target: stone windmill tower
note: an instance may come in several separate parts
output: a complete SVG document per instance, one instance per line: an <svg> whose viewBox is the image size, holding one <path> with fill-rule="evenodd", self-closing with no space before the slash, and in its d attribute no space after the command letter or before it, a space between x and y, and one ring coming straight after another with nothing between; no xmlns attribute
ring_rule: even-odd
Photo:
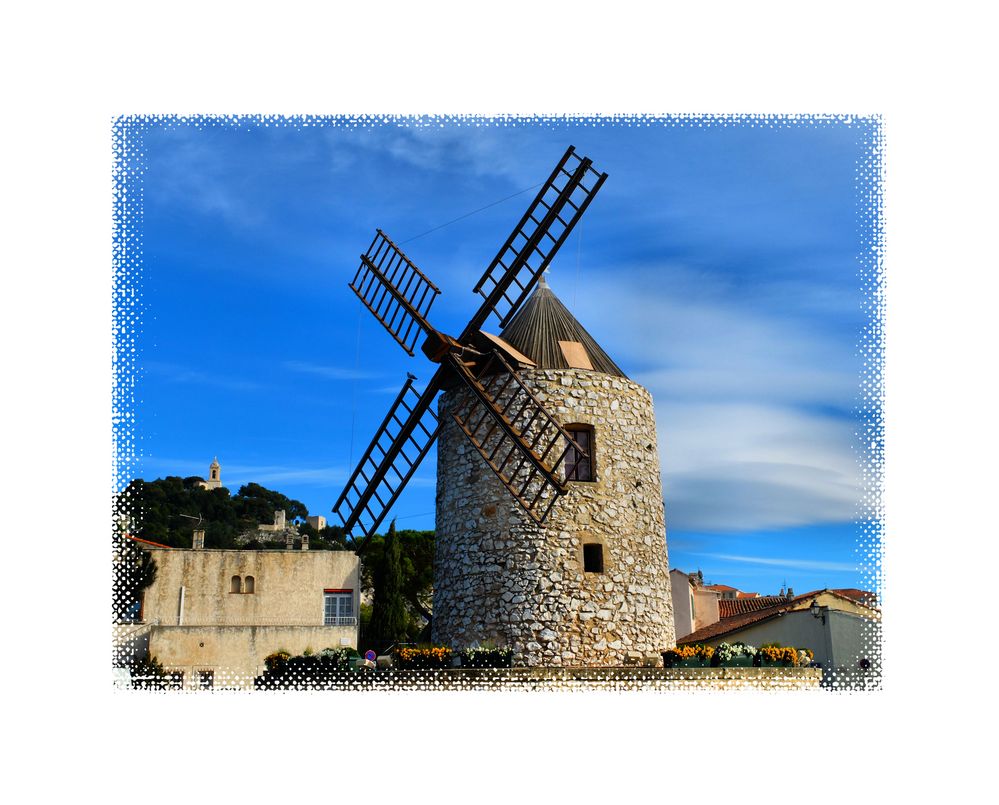
<svg viewBox="0 0 999 805"><path fill-rule="evenodd" d="M536 290L501 334L501 339L522 354L520 375L544 406L558 417L589 457L576 465L567 460L568 494L542 523L534 522L504 491L454 424L446 425L439 438L433 640L461 648L485 641L514 648L517 664L585 666L661 662L660 651L675 644L655 422L651 397L645 389L629 380L558 299L542 278ZM441 396L440 410L463 407L466 390L457 387Z"/></svg>
<svg viewBox="0 0 999 805"><path fill-rule="evenodd" d="M380 229L349 286L410 356L422 334L422 352L439 367L421 394L410 375L333 507L360 554L435 441L440 437L433 637L458 649L489 640L514 648L516 664L611 665L658 659L660 651L674 644L660 479L651 400L646 390L628 380L551 292L541 276L606 179L570 146L475 287L484 301L457 338L436 330L426 318L439 290ZM492 314L500 320L501 337L480 330Z"/></svg>

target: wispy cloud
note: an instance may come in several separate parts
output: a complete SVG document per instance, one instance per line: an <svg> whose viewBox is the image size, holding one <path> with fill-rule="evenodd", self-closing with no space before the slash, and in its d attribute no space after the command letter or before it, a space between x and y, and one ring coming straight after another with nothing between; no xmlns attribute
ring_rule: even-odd
<svg viewBox="0 0 999 805"><path fill-rule="evenodd" d="M766 558L750 556L712 553L696 553L692 555L734 562L808 571L857 571L858 564L799 559L783 558Z"/></svg>
<svg viewBox="0 0 999 805"><path fill-rule="evenodd" d="M150 139L149 156L145 181L147 205L163 205L189 217L192 213L224 221L227 225L242 229L258 226L266 219L263 211L253 203L254 195L246 191L252 175L245 165L235 166L232 160L219 159L225 152L217 139L183 126L168 130L154 128L146 135Z"/></svg>
<svg viewBox="0 0 999 805"><path fill-rule="evenodd" d="M374 373L362 370L316 364L302 361L286 361L283 365L287 370L317 376L333 380L371 379L380 377L379 373Z"/></svg>
<svg viewBox="0 0 999 805"><path fill-rule="evenodd" d="M342 485L350 475L346 466L332 466L310 467L267 464L250 464L225 461L223 455L220 459L223 485L235 492L239 486L249 482L278 484L283 482L313 485ZM142 472L151 477L171 475L204 477L207 471L207 462L202 459L193 460L185 458L157 456L143 458L141 462Z"/></svg>
<svg viewBox="0 0 999 805"><path fill-rule="evenodd" d="M805 412L774 404L665 402L657 407L660 452L668 521L679 529L739 531L820 523L852 521L862 514L860 467L851 445L856 442L851 421L838 417Z"/></svg>
<svg viewBox="0 0 999 805"><path fill-rule="evenodd" d="M577 314L607 350L623 365L647 367L633 376L654 394L667 518L672 529L733 532L855 520L863 515L859 459L865 454L850 412L859 391L852 343L843 343L842 333L826 333L802 320L799 311L748 305L737 297L746 293L714 278L701 279L683 266L666 265L658 272L639 271L644 281L622 284L602 273L590 277Z"/></svg>
<svg viewBox="0 0 999 805"><path fill-rule="evenodd" d="M388 157L425 172L460 173L469 177L504 177L514 181L533 183L537 172L524 164L524 155L512 150L501 129L486 126L478 130L475 137L470 137L460 127L412 126L353 132L349 140L330 134L332 167L337 168L349 168L356 157L369 158L373 155ZM542 152L538 157L547 161L550 155Z"/></svg>
<svg viewBox="0 0 999 805"><path fill-rule="evenodd" d="M152 374L170 383L201 385L237 391L259 390L263 386L255 381L229 376L176 364L152 361L145 364L143 368Z"/></svg>

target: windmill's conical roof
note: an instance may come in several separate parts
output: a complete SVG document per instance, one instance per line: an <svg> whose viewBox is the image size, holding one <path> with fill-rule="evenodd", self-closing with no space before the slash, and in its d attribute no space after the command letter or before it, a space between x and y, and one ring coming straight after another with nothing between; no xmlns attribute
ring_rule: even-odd
<svg viewBox="0 0 999 805"><path fill-rule="evenodd" d="M542 276L536 288L501 334L503 339L535 362L538 368L551 369L590 368L584 365L589 363L593 371L623 377L627 377L555 295ZM574 344L580 345L588 361L580 361L579 350ZM566 355L573 358L572 364Z"/></svg>

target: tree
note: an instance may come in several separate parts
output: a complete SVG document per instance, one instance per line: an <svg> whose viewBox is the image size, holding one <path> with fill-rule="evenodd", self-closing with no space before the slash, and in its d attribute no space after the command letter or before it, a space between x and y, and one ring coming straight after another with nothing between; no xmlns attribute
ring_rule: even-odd
<svg viewBox="0 0 999 805"><path fill-rule="evenodd" d="M429 622L432 617L434 531L401 530L397 532L400 545L402 580L401 592L412 617L410 632L415 635L419 631L424 621ZM362 588L367 592L373 592L375 571L380 565L386 538L376 534L370 539L365 548L362 569Z"/></svg>
<svg viewBox="0 0 999 805"><path fill-rule="evenodd" d="M196 476L185 477L169 476L152 481L134 480L116 498L115 504L117 517L131 523L129 527L131 535L171 547L191 548L192 523L200 517L205 533L205 548L235 548L240 534L256 534L257 524L271 524L275 510L284 509L289 523L309 516L307 508L300 502L255 483L245 484L234 497L223 487L208 490L201 487ZM311 547L315 549L346 549L346 543L340 528L330 532L324 529ZM276 547L284 548L284 540L279 540Z"/></svg>
<svg viewBox="0 0 999 805"><path fill-rule="evenodd" d="M299 501L291 499L280 493L251 482L241 487L233 500L238 516L254 525L258 523L271 523L275 510L285 510L287 522L298 520L303 520L308 517L308 508Z"/></svg>
<svg viewBox="0 0 999 805"><path fill-rule="evenodd" d="M132 617L136 614L142 591L149 587L156 580L157 570L156 563L149 551L144 550L126 536L119 535L115 537L114 554L113 599L114 614L116 621Z"/></svg>
<svg viewBox="0 0 999 805"><path fill-rule="evenodd" d="M368 638L374 641L383 649L395 642L404 641L407 637L406 631L409 620L402 594L402 574L400 546L394 520L386 536L380 562L375 568L374 579L374 600Z"/></svg>

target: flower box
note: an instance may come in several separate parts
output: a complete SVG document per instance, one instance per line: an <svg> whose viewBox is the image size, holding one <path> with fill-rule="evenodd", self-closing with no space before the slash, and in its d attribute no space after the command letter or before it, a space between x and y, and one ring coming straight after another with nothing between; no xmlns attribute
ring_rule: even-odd
<svg viewBox="0 0 999 805"><path fill-rule="evenodd" d="M429 647L408 648L404 647L395 649L395 663L400 670L426 670L452 667L453 652L450 648L441 646L427 646Z"/></svg>
<svg viewBox="0 0 999 805"><path fill-rule="evenodd" d="M711 658L714 652L712 647L699 645L685 645L662 652L663 661L666 668L692 667L709 667L711 663Z"/></svg>

